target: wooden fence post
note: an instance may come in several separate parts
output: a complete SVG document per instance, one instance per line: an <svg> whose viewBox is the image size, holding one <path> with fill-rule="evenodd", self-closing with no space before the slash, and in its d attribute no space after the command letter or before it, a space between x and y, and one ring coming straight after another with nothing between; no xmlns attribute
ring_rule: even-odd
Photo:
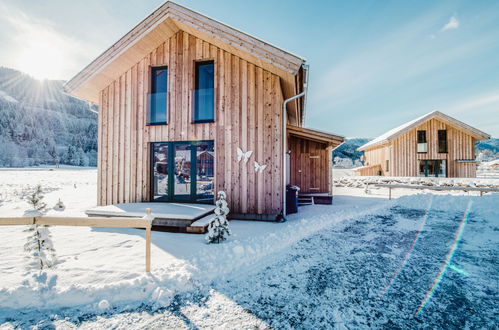
<svg viewBox="0 0 499 330"><path fill-rule="evenodd" d="M150 226L146 228L146 272L150 272L151 264L151 226Z"/></svg>
<svg viewBox="0 0 499 330"><path fill-rule="evenodd" d="M146 229L146 272L150 273L151 263L151 234L152 220L149 225ZM151 209L147 207L146 212L146 218L150 218L151 216Z"/></svg>

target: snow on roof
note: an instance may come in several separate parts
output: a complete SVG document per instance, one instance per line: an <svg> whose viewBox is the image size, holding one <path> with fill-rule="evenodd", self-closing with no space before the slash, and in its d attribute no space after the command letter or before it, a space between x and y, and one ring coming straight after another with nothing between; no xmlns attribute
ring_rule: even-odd
<svg viewBox="0 0 499 330"><path fill-rule="evenodd" d="M462 122L440 112L435 110L422 116L401 125L388 131L382 135L372 140L358 148L357 150L361 151L371 147L377 145L387 142L399 136L413 128L429 120L434 118L438 118L446 122L449 122L454 125L471 132L475 136L480 137L483 139L490 139L489 135Z"/></svg>

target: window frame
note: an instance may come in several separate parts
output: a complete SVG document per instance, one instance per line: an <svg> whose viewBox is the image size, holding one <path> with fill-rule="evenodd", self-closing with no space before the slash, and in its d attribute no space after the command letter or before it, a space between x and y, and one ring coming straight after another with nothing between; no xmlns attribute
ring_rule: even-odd
<svg viewBox="0 0 499 330"><path fill-rule="evenodd" d="M418 154L424 154L428 153L428 140L427 131L425 130L417 130L416 133L416 149ZM426 146L426 151L419 151L419 145L421 144L425 144ZM420 132L424 133L424 142L420 142Z"/></svg>
<svg viewBox="0 0 499 330"><path fill-rule="evenodd" d="M149 193L148 193L150 201L156 203L166 202L183 203L193 203L214 205L216 197L216 188L213 192L213 198L209 200L201 198L197 191L197 167L198 162L197 155L197 146L203 143L207 143L212 144L214 154L213 165L213 186L216 187L217 178L216 173L216 140L198 140L176 141L154 141L148 143L149 155ZM196 179L191 181L189 198L185 199L180 199L176 198L174 185L172 185L174 178L168 179L167 194L160 197L155 198L154 191L154 172L153 167L155 163L154 158L154 147L159 144L163 144L167 145L167 163L168 173L173 174L175 163L171 161L174 159L175 145L189 145L191 148L191 162L190 174L192 178L196 177ZM194 155L196 155L196 161L192 162ZM193 162L195 165L191 166Z"/></svg>
<svg viewBox="0 0 499 330"><path fill-rule="evenodd" d="M448 139L447 130L445 129L441 130L438 130L437 133L438 153L448 153ZM444 132L445 134L445 139L443 140L441 140L441 132ZM443 149L441 143L444 142L445 150L446 151L442 151Z"/></svg>
<svg viewBox="0 0 499 330"><path fill-rule="evenodd" d="M170 108L169 103L169 89L170 85L169 76L169 66L166 64L162 64L160 65L153 65L149 66L149 80L148 78L149 85L149 89L148 87L149 92L147 96L147 115L146 126L159 126L168 125ZM156 87L153 81L153 71L160 70L165 68L166 72L166 110L165 121L157 122L151 122L150 117L151 119L151 110L152 110L150 98L153 93L153 89Z"/></svg>
<svg viewBox="0 0 499 330"><path fill-rule="evenodd" d="M192 113L191 111L192 117L191 124L197 124L214 123L216 119L216 63L215 59L211 58L205 58L207 59L198 60L194 61L193 76L194 74L192 89L193 87L192 98ZM195 93L198 89L197 70L198 65L208 64L206 63L211 63L213 66L213 119L209 119L197 120L196 117L196 100Z"/></svg>

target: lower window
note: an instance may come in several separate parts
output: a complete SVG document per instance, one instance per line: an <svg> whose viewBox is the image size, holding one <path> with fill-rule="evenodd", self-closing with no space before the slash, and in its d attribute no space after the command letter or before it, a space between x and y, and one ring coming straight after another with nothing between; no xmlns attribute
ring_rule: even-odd
<svg viewBox="0 0 499 330"><path fill-rule="evenodd" d="M151 172L152 200L159 201L213 203L214 199L214 161L215 157L213 141L187 141L185 142L163 142L151 143Z"/></svg>
<svg viewBox="0 0 499 330"><path fill-rule="evenodd" d="M446 177L446 160L419 160L419 176L424 177Z"/></svg>

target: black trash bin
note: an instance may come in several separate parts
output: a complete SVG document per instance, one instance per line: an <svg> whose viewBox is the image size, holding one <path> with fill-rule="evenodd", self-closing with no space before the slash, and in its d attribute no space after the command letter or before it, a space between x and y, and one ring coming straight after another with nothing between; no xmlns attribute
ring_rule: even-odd
<svg viewBox="0 0 499 330"><path fill-rule="evenodd" d="M286 214L290 214L297 213L298 211L298 195L299 187L291 185L286 186Z"/></svg>

